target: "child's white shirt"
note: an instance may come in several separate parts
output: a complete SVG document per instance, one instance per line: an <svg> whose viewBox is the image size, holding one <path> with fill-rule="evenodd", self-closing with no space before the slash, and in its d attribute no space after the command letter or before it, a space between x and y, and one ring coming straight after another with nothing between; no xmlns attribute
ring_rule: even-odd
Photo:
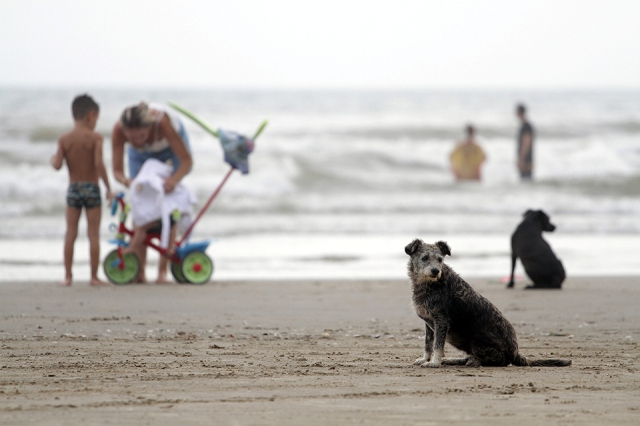
<svg viewBox="0 0 640 426"><path fill-rule="evenodd" d="M193 206L197 200L185 185L179 183L171 193L165 194L163 184L165 179L169 177L173 171L172 167L156 159L150 159L145 161L138 174L131 184L130 189L131 211L133 222L136 227L143 226L160 218L162 223L161 240L160 246L166 249L169 245L170 231L170 215L177 210L181 212L181 226L186 222L190 222L193 215Z"/></svg>

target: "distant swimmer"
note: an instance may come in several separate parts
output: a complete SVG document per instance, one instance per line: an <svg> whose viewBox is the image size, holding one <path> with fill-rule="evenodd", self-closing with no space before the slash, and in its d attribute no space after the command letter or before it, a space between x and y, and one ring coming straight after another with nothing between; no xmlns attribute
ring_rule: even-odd
<svg viewBox="0 0 640 426"><path fill-rule="evenodd" d="M475 128L470 124L466 128L467 137L458 143L450 155L451 169L457 180L481 180L481 168L486 159L486 156L483 150L477 143L475 139Z"/></svg>
<svg viewBox="0 0 640 426"><path fill-rule="evenodd" d="M521 126L517 138L517 167L522 181L523 180L531 180L533 176L533 147L534 131L526 116L526 108L522 103L516 106L516 114L521 123Z"/></svg>

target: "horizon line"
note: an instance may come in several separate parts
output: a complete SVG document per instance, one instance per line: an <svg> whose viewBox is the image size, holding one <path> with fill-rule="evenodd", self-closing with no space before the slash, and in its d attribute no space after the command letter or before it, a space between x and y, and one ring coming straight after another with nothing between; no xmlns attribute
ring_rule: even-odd
<svg viewBox="0 0 640 426"><path fill-rule="evenodd" d="M198 90L217 91L260 92L258 91L271 92L275 91L282 92L425 92L511 92L515 91L528 92L591 92L614 91L640 91L640 86L501 86L404 86L325 86L321 85L313 86L285 86L267 85L261 86L239 85L160 85L142 84L138 85L132 84L66 84L0 83L0 90L118 90L162 90L171 91L175 90L186 91Z"/></svg>

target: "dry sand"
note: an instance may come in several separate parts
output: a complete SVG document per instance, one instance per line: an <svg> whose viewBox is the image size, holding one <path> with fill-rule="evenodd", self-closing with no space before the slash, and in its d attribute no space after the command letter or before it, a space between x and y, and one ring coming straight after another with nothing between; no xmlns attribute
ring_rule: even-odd
<svg viewBox="0 0 640 426"><path fill-rule="evenodd" d="M562 291L507 291L495 280L469 280L474 287L497 305L517 329L522 354L533 358L556 357L573 359L571 368L476 368L448 367L428 369L412 366L412 361L421 355L423 328L410 305L409 281L212 282L204 286L157 285L93 288L82 282L65 289L49 283L0 283L0 424L125 424L129 425L218 424L466 424L640 424L640 307L640 281L636 278L570 278ZM447 356L457 352L447 345Z"/></svg>

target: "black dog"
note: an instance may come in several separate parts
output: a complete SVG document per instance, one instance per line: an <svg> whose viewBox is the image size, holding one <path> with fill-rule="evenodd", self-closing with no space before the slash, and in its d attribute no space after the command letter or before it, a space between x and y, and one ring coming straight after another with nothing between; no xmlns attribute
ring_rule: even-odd
<svg viewBox="0 0 640 426"><path fill-rule="evenodd" d="M412 284L413 302L416 312L426 325L424 355L413 363L425 367L438 367L442 365L490 366L505 366L512 364L519 366L570 366L572 361L559 359L528 360L519 353L515 330L510 323L491 302L479 294L447 265L443 263L443 257L451 254L448 244L440 240L434 244L426 244L422 240L416 239L405 247L405 252L411 257L408 263L408 274ZM455 359L444 359L444 349L445 341L469 355L465 358Z"/></svg>
<svg viewBox="0 0 640 426"><path fill-rule="evenodd" d="M514 288L514 272L517 258L520 258L526 273L533 282L533 286L527 286L526 289L560 289L562 284L566 277L565 271L561 262L553 252L550 246L542 237L542 231L553 232L556 227L551 223L548 215L541 210L527 210L524 214L524 219L518 226L511 237L511 255L512 259L511 276L507 288Z"/></svg>

